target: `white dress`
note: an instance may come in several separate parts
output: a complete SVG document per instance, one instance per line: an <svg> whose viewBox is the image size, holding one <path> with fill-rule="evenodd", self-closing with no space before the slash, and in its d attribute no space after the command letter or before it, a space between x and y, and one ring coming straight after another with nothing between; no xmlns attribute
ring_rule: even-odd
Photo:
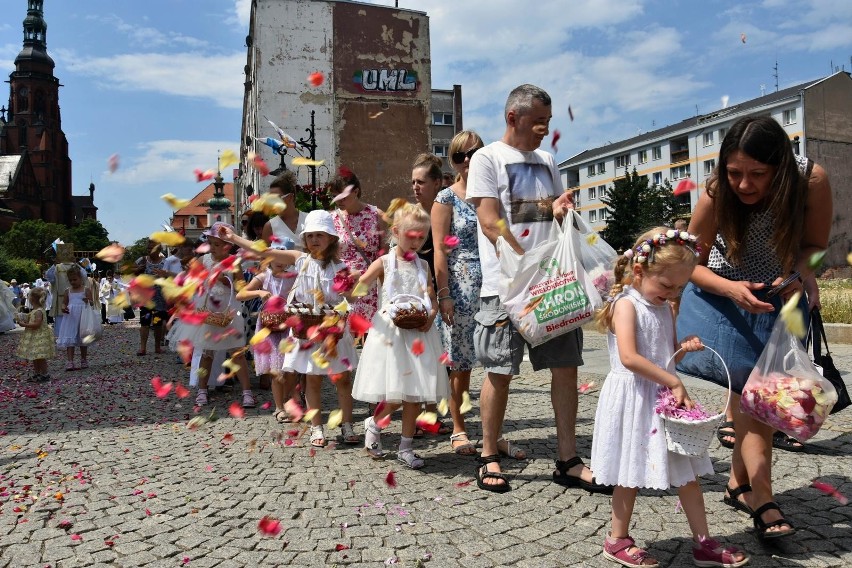
<svg viewBox="0 0 852 568"><path fill-rule="evenodd" d="M602 387L596 412L591 457L591 469L598 483L633 488L666 489L685 485L700 476L714 473L709 456L689 457L668 451L662 421L655 411L658 390L663 387L626 369L621 363L614 333L609 332L608 339L611 369ZM669 305L656 306L643 299L638 291L629 286L614 301L630 301L636 309L637 352L664 369L673 352L674 321L671 309ZM675 369L672 361L666 368L674 374Z"/></svg>
<svg viewBox="0 0 852 568"><path fill-rule="evenodd" d="M294 338L291 330L290 337L299 343L298 347L285 354L282 370L315 375L336 374L354 370L358 364L358 357L348 325L337 343L337 357L328 359L329 367L321 368L313 359L313 355L321 346L308 341ZM332 289L333 280L337 271L346 268L346 264L341 261L331 262L323 268L321 262L305 254L296 261L295 268L298 274L291 290L287 303L300 303L314 305L316 301L314 291L321 290L326 304L334 306L340 303L344 298Z"/></svg>
<svg viewBox="0 0 852 568"><path fill-rule="evenodd" d="M58 330L56 341L58 347L76 347L85 346L80 335L80 322L82 313L84 309L88 309L87 305L84 301L86 290L75 292L69 288L68 292L69 300L68 307L69 313L63 315Z"/></svg>
<svg viewBox="0 0 852 568"><path fill-rule="evenodd" d="M353 399L375 404L383 400L394 403L407 402L435 402L449 398L449 384L445 365L439 361L443 350L439 332L434 325L426 332L402 329L395 326L388 312L391 299L400 294L412 295L421 298L424 305L429 305L425 277L426 263L418 258L411 262L397 259L395 249L382 257L385 279L382 297L382 304L372 320L372 325L362 350L361 361L353 386ZM416 339L423 343L423 352L416 356L412 350Z"/></svg>

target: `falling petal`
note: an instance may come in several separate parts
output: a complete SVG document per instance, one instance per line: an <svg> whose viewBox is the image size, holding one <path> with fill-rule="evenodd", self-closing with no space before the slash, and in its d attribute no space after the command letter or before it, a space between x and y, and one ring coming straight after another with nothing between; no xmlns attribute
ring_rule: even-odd
<svg viewBox="0 0 852 568"><path fill-rule="evenodd" d="M443 352L439 358L439 362L443 365L448 367L452 367L453 366L453 362L448 352Z"/></svg>
<svg viewBox="0 0 852 568"><path fill-rule="evenodd" d="M210 180L214 178L216 174L215 170L210 169L203 171L199 169L195 169L194 174L197 182L205 181Z"/></svg>
<svg viewBox="0 0 852 568"><path fill-rule="evenodd" d="M307 78L307 82L312 86L317 87L323 84L325 77L322 72L315 72L310 74L309 74Z"/></svg>
<svg viewBox="0 0 852 568"><path fill-rule="evenodd" d="M181 209L190 205L191 200L187 199L182 199L178 198L170 193L168 193L161 196L161 199L167 203L174 211Z"/></svg>
<svg viewBox="0 0 852 568"><path fill-rule="evenodd" d="M674 196L678 196L689 192L697 188L696 184L693 180L689 178L685 178L679 182L675 189L673 193Z"/></svg>
<svg viewBox="0 0 852 568"><path fill-rule="evenodd" d="M252 337L250 341L250 345L256 345L261 342L267 339L272 331L268 328L262 328L256 332Z"/></svg>
<svg viewBox="0 0 852 568"><path fill-rule="evenodd" d="M840 504L844 506L848 504L848 498L844 495L835 487L827 483L818 481L812 481L812 487L836 499Z"/></svg>
<svg viewBox="0 0 852 568"><path fill-rule="evenodd" d="M219 171L223 170L230 166L238 164L239 160L236 154L231 150L224 150L219 158Z"/></svg>
<svg viewBox="0 0 852 568"><path fill-rule="evenodd" d="M357 298L365 296L369 292L369 288L366 284L359 282L352 291L351 294L352 297ZM852 264L852 262L849 263Z"/></svg>
<svg viewBox="0 0 852 568"><path fill-rule="evenodd" d="M377 111L379 112L371 113L368 115L369 119L373 119L377 118L383 114L383 111Z"/></svg>
<svg viewBox="0 0 852 568"><path fill-rule="evenodd" d="M443 241L445 246L451 249L456 247L460 244L460 239L456 236L452 235L446 235Z"/></svg>
<svg viewBox="0 0 852 568"><path fill-rule="evenodd" d="M190 395L190 391L180 383L175 386L175 393L178 398L181 399L188 397Z"/></svg>
<svg viewBox="0 0 852 568"><path fill-rule="evenodd" d="M114 243L100 250L96 255L97 258L103 260L108 263L117 263L122 260L125 253L125 248L118 244Z"/></svg>
<svg viewBox="0 0 852 568"><path fill-rule="evenodd" d="M505 220L501 218L502 219L498 219L495 223L496 228L497 228L500 235L501 235L505 233L507 229L507 225Z"/></svg>
<svg viewBox="0 0 852 568"><path fill-rule="evenodd" d="M229 414L233 417L239 419L243 419L245 415L245 411L241 405L237 402L233 402L229 407Z"/></svg>
<svg viewBox="0 0 852 568"><path fill-rule="evenodd" d="M596 384L593 380L592 382L586 383L583 384L578 387L578 392L582 393L586 393L587 392Z"/></svg>
<svg viewBox="0 0 852 568"><path fill-rule="evenodd" d="M438 405L437 404L437 409L441 416L446 416L449 410L448 408L448 404L446 399L442 398Z"/></svg>
<svg viewBox="0 0 852 568"><path fill-rule="evenodd" d="M304 415L302 419L303 422L308 423L312 422L313 418L319 413L319 409L309 409Z"/></svg>
<svg viewBox="0 0 852 568"><path fill-rule="evenodd" d="M270 172L270 168L265 162L257 153L253 152L248 152L247 157L250 164L263 176L267 176Z"/></svg>
<svg viewBox="0 0 852 568"><path fill-rule="evenodd" d="M289 415L294 422L297 422L303 419L304 411L300 404L294 399L290 399L285 402L284 407L285 412Z"/></svg>
<svg viewBox="0 0 852 568"><path fill-rule="evenodd" d="M292 159L291 164L294 166L316 166L318 167L324 165L324 160L311 160L310 158L300 157L296 157Z"/></svg>
<svg viewBox="0 0 852 568"><path fill-rule="evenodd" d="M530 232L531 231L527 228L518 236L522 237L526 237L529 236Z"/></svg>
<svg viewBox="0 0 852 568"><path fill-rule="evenodd" d="M747 40L747 37L745 33L741 33L741 34L740 38L742 43L745 44Z"/></svg>
<svg viewBox="0 0 852 568"><path fill-rule="evenodd" d="M280 521L271 517L265 516L258 522L258 531L265 536L277 536L281 531Z"/></svg>
<svg viewBox="0 0 852 568"><path fill-rule="evenodd" d="M352 334L356 337L361 337L365 335L371 327L371 324L369 320L357 313L351 313L348 319L349 328Z"/></svg>
<svg viewBox="0 0 852 568"><path fill-rule="evenodd" d="M819 269L822 265L827 251L824 250L813 253L809 258L808 262L808 266L811 270L815 271Z"/></svg>
<svg viewBox="0 0 852 568"><path fill-rule="evenodd" d="M416 357L420 355L424 352L425 348L423 340L416 339L412 342L411 351Z"/></svg>
<svg viewBox="0 0 852 568"><path fill-rule="evenodd" d="M173 385L171 382L164 384L162 384L160 376L156 376L151 379L151 383L154 389L155 393L158 398L165 398L172 389Z"/></svg>
<svg viewBox="0 0 852 568"><path fill-rule="evenodd" d="M465 390L462 394L462 402L458 411L462 414L469 412L472 408L472 406L469 392Z"/></svg>
<svg viewBox="0 0 852 568"><path fill-rule="evenodd" d="M150 240L157 242L166 246L177 246L181 244L185 241L185 237L179 233L174 231L162 231L158 232L154 232L149 236Z"/></svg>
<svg viewBox="0 0 852 568"><path fill-rule="evenodd" d="M387 474L385 478L385 482L389 487L394 488L398 485L397 484L395 476L395 472L392 470L387 473Z"/></svg>
<svg viewBox="0 0 852 568"><path fill-rule="evenodd" d="M116 172L119 166L120 159L118 153L111 155L108 159L108 170L111 174Z"/></svg>
<svg viewBox="0 0 852 568"><path fill-rule="evenodd" d="M804 322L804 318L802 312L798 307L798 303L801 296L801 292L796 291L780 310L779 316L785 324L788 331L801 339L804 338L807 332Z"/></svg>
<svg viewBox="0 0 852 568"><path fill-rule="evenodd" d="M390 425L391 421L391 415L389 414L384 417L377 420L374 420L378 428L383 429Z"/></svg>
<svg viewBox="0 0 852 568"><path fill-rule="evenodd" d="M573 123L574 119L574 114L571 106L569 104L568 110L568 114L571 122L572 121Z"/></svg>
<svg viewBox="0 0 852 568"><path fill-rule="evenodd" d="M851 252L847 255L846 259L848 264L852 265L852 252Z"/></svg>
<svg viewBox="0 0 852 568"><path fill-rule="evenodd" d="M403 259L409 262L413 262L416 257L416 254L412 251L405 251L403 254Z"/></svg>
<svg viewBox="0 0 852 568"><path fill-rule="evenodd" d="M561 138L561 134L559 130L558 129L554 129L552 136L551 147L553 148L554 152L558 152L558 148L557 144L560 138Z"/></svg>
<svg viewBox="0 0 852 568"><path fill-rule="evenodd" d="M340 426L342 422L343 417L342 410L336 409L330 412L328 416L327 425L328 428L333 430Z"/></svg>
<svg viewBox="0 0 852 568"><path fill-rule="evenodd" d="M599 239L597 233L591 233L587 235L586 240L589 245L592 246L596 245Z"/></svg>

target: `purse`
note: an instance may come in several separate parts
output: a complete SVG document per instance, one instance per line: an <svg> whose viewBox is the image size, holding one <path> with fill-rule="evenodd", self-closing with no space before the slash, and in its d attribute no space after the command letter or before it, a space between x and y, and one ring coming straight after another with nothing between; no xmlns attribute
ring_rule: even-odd
<svg viewBox="0 0 852 568"><path fill-rule="evenodd" d="M388 256L388 270L390 274L385 283L385 292L390 301L386 309L395 326L401 329L418 329L424 326L428 320L431 307L431 301L425 291L428 290L425 270L422 265L423 261L418 257L414 259L417 270L418 281L424 293L424 297L407 294L396 294L393 282L396 271L396 253L392 251Z"/></svg>
<svg viewBox="0 0 852 568"><path fill-rule="evenodd" d="M841 375L833 362L828 345L822 317L818 308L814 308L810 315L810 324L807 343L813 342L812 348L813 354L813 362L820 374L832 384L837 392L838 398L830 414L836 413L852 404L849 393ZM825 354L821 354L823 343L825 347Z"/></svg>

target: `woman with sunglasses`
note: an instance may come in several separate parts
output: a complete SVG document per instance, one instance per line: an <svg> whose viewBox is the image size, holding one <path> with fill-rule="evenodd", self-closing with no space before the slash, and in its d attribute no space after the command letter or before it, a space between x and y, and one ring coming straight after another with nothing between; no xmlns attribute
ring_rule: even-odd
<svg viewBox="0 0 852 568"><path fill-rule="evenodd" d="M383 219L384 212L377 207L361 201L361 187L357 176L345 166L341 166L338 173L328 185L332 203L338 207L331 213L335 228L340 238L340 258L351 271L357 271L363 274L374 260L378 258L384 245L386 225ZM352 300L350 310L371 321L378 308L378 287L372 287L367 294Z"/></svg>
<svg viewBox="0 0 852 568"><path fill-rule="evenodd" d="M468 391L471 371L476 362L474 350L473 333L475 325L474 316L478 310L482 275L478 251L476 210L466 199L467 179L471 156L484 145L481 139L474 131L462 131L455 135L449 147L453 168L457 174L456 183L438 193L431 211L432 233L435 245L434 260L439 306L442 322L440 329L444 349L452 359L452 369L449 375L451 397L449 406L453 422L453 431L450 440L453 451L460 455L476 455L476 448L466 435L463 415L460 411L464 392Z"/></svg>

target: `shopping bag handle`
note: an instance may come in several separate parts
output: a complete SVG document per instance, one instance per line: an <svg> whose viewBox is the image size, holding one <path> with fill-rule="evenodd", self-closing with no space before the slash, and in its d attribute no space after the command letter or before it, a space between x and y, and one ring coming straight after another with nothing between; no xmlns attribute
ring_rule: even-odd
<svg viewBox="0 0 852 568"><path fill-rule="evenodd" d="M705 345L704 349L708 350L715 354L720 361L727 377L728 383L728 393L723 414L727 415L727 411L730 405L732 390L731 376L730 375L729 370L724 360L718 352L714 349ZM685 349L681 348L672 354L666 364L666 369L668 367L677 355Z"/></svg>

